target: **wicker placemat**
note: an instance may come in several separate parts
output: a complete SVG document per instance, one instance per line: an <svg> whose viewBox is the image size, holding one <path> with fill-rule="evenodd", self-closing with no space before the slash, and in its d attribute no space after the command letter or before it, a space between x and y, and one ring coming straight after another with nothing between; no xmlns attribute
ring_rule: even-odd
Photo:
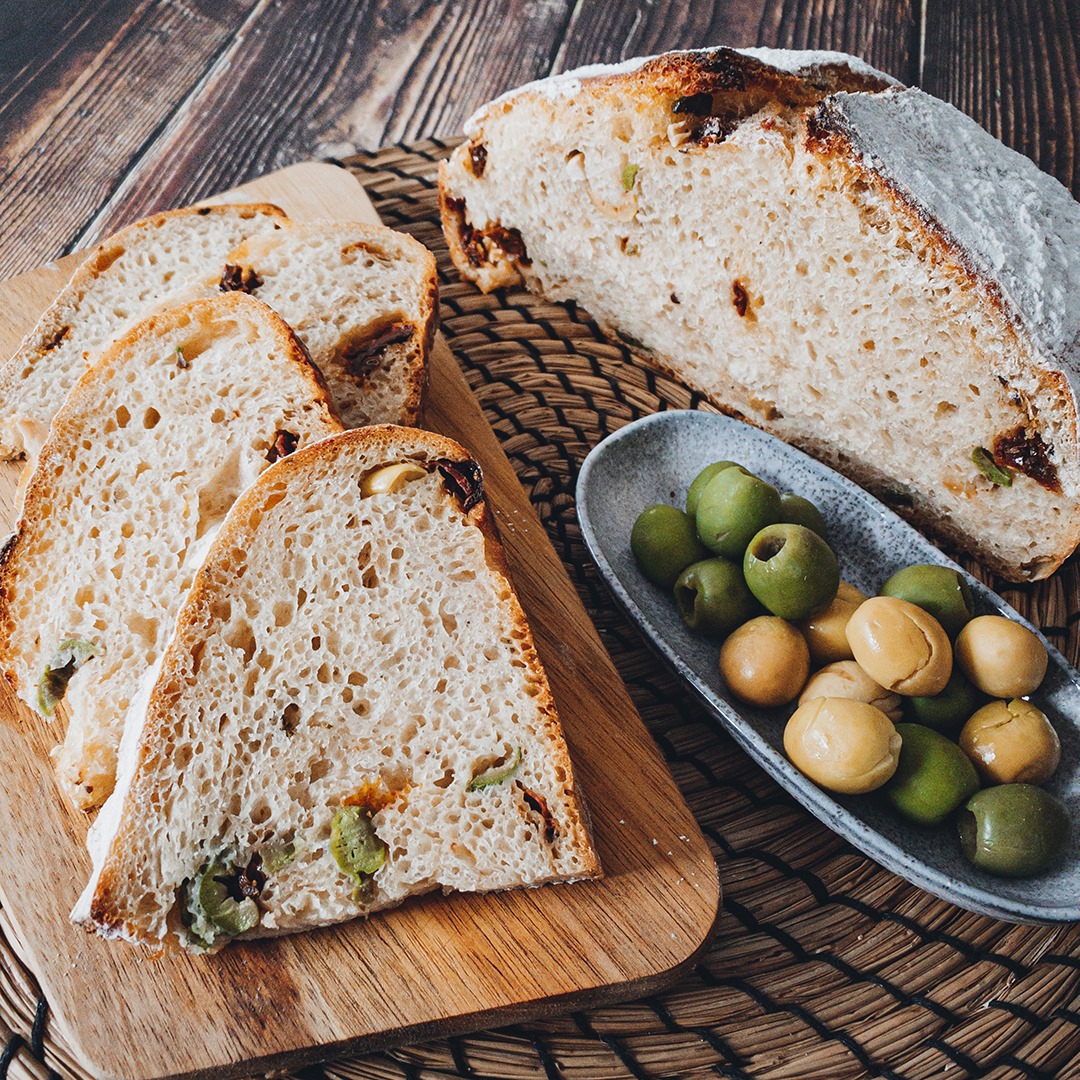
<svg viewBox="0 0 1080 1080"><path fill-rule="evenodd" d="M438 254L441 278L443 330L658 743L716 853L725 896L718 934L698 968L669 991L640 1001L329 1064L297 1078L563 1078L569 1080L713 1076L839 1080L854 1078L1080 1077L1080 925L1041 928L1014 926L958 910L879 868L818 824L747 759L646 651L636 632L616 610L587 557L577 526L573 494L579 464L597 441L629 420L661 409L708 407L682 385L633 363L624 349L606 340L584 314L516 291L483 296L452 272L439 228L434 176L447 145L433 142L348 159L387 223L413 235ZM48 1008L17 954L0 910L0 1076L81 1076L67 1047L48 1030ZM1075 559L1047 583L1017 587L991 582L1077 663L1080 603Z"/></svg>

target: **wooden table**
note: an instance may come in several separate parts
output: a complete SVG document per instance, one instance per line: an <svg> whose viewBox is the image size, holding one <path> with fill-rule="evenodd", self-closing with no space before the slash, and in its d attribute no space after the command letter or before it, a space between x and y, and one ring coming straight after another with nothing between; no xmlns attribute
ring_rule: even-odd
<svg viewBox="0 0 1080 1080"><path fill-rule="evenodd" d="M357 2L353 0L40 0L0 3L0 276L7 276L94 241L129 220L224 189L296 160L457 132L472 110L495 94L524 81L583 64L711 43L845 50L956 105L1080 194L1080 6L1073 0L874 0L730 0L723 2L656 0L462 0Z"/></svg>
<svg viewBox="0 0 1080 1080"><path fill-rule="evenodd" d="M156 210L190 202L296 161L457 133L474 108L508 87L567 68L675 48L722 44L841 50L854 53L905 82L949 100L1080 195L1080 5L1074 0L874 0L731 0L727 3L661 0L460 0L357 2L353 0L53 0L49 2L1 0L0 16L0 278L18 273L95 241L126 222ZM579 1076L663 1075L666 1049L709 1038L710 1018L671 1012L678 1000L670 997L639 1018L630 1011L584 1032L600 1048L595 1062L576 1060ZM820 1054L816 1076L847 1076L870 1060L844 1034L844 1023L823 1025L818 1014L733 983L727 989L734 1009L748 1000L836 1054L834 1072ZM1030 1027L1048 1039L1071 1040L1063 1058L1080 1068L1074 1035L1080 1023L1080 974ZM513 1056L486 1058L484 1041L412 1058L446 1070L438 1075L499 1075ZM16 1003L4 1015L22 1015L14 1041L0 1020L0 1076L27 1076L46 1076L28 1055L33 1014ZM1033 953L1000 968L1002 985L1047 970L1033 967L1045 954L1080 971L1075 934L1063 941L1031 939ZM766 1044L744 1073L736 1035L713 1036L722 1075L775 1075ZM924 949L971 949L972 969L986 964L981 930L961 925L939 935ZM744 846L770 853L759 814L774 811L753 780L744 792L751 803ZM686 790L702 782L685 731L664 745ZM565 1031L557 1026L539 1066L524 1054L519 1075L563 1076L558 1060ZM783 948L805 949L762 921L762 911L739 908L743 932L766 928ZM918 994L902 1004L914 1019L942 1014ZM840 979L848 962L831 939L819 948ZM926 1039L929 1076L940 1044L905 1027L895 1041ZM950 1075L976 1075L979 1065L949 1052ZM0 982L0 996L34 1001L32 988ZM810 894L821 882L796 867L795 875ZM619 1039L628 1029L641 1042L631 1054ZM1024 1064L1038 1057L1020 1055L1016 1075L1040 1075ZM725 853L734 833L709 834ZM848 876L858 879L863 861L855 859ZM702 977L724 979L706 963ZM743 901L737 884L728 911ZM738 933L724 955L738 955Z"/></svg>

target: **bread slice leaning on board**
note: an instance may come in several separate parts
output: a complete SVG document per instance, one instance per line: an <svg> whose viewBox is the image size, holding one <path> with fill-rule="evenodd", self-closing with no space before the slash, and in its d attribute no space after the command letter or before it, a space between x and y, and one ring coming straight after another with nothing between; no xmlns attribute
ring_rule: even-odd
<svg viewBox="0 0 1080 1080"><path fill-rule="evenodd" d="M47 716L65 698L68 720L63 746L54 751L61 788L74 804L87 809L101 803L112 789L125 714L143 673L159 658L172 631L177 611L214 534L235 498L278 458L342 430L321 377L290 328L264 304L238 293L188 303L151 317L122 336L80 380L57 415L25 490L21 521L0 555L0 667L22 700Z"/></svg>
<svg viewBox="0 0 1080 1080"><path fill-rule="evenodd" d="M426 364L438 320L436 267L433 256L417 240L381 226L355 222L294 222L273 206L240 204L188 209L159 214L124 229L91 252L18 350L0 370L0 454L33 456L47 433L48 425L76 380L116 336L154 311L192 299L233 291L250 293L276 310L291 326L325 376L340 416L348 427L377 422L415 423L419 419Z"/></svg>
<svg viewBox="0 0 1080 1080"><path fill-rule="evenodd" d="M479 466L459 443L418 429L380 426L355 430L297 452L268 469L231 509L186 599L157 674L147 680L124 737L120 781L90 832L95 871L72 917L107 935L153 944L175 931L188 948L211 949L233 939L280 934L353 919L434 889L482 891L597 876L601 872L554 704L484 499Z"/></svg>
<svg viewBox="0 0 1080 1080"><path fill-rule="evenodd" d="M466 125L467 140L440 169L440 199L448 245L461 274L486 289L518 283L555 300L575 299L647 361L672 373L721 407L801 447L859 482L944 541L960 546L1009 580L1039 579L1054 571L1080 540L1080 446L1076 427L1080 382L1080 207L1062 186L949 105L843 55L719 48L586 69L525 86L485 106Z"/></svg>

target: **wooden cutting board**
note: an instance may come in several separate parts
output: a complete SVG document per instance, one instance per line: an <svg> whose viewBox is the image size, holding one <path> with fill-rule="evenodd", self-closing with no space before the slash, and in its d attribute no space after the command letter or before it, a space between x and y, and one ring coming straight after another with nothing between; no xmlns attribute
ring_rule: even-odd
<svg viewBox="0 0 1080 1080"><path fill-rule="evenodd" d="M0 897L22 957L38 979L51 1007L50 1023L93 1075L128 1078L247 1074L517 1021L544 1013L638 997L667 983L702 950L717 913L719 894L714 860L660 755L635 710L548 538L449 350L440 338L433 357L425 423L467 445L481 463L515 581L550 679L594 825L604 880L497 894L424 897L365 921L277 940L236 945L211 958L150 952L92 937L68 923L68 914L90 871L84 844L88 820L61 802L47 753L62 738L58 723L36 716L4 689L0 702L0 756L6 770L0 794ZM296 219L335 217L377 221L371 202L350 173L330 165L309 163L271 174L222 198L273 201ZM0 284L0 354L9 355L72 270L79 255ZM10 520L18 467L0 465L0 507Z"/></svg>

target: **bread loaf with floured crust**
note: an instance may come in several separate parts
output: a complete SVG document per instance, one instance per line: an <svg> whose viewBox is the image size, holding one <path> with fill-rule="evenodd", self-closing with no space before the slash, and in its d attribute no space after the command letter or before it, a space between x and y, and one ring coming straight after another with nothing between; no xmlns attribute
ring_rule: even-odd
<svg viewBox="0 0 1080 1080"><path fill-rule="evenodd" d="M190 208L156 214L130 225L94 247L13 355L0 369L0 456L35 455L47 435L49 424L77 380L101 351L125 330L161 306L187 298L210 268L249 236L274 233L288 220L280 209L268 204L234 204L218 206Z"/></svg>
<svg viewBox="0 0 1080 1080"><path fill-rule="evenodd" d="M175 616L211 541L233 501L269 464L297 448L342 431L321 378L290 328L266 306L248 296L232 294L194 302L153 316L121 337L79 381L57 415L26 488L21 520L0 557L0 666L23 702L48 715L62 697L69 713L64 744L55 751L60 787L74 804L87 809L101 803L112 789L124 717L142 674L158 659L170 635Z"/></svg>
<svg viewBox="0 0 1080 1080"><path fill-rule="evenodd" d="M466 449L442 435L384 425L351 431L299 452L269 468L231 509L178 617L175 634L128 723L119 785L91 831L95 872L73 916L106 935L155 944L174 929L188 948L212 949L232 939L281 934L355 918L432 889L482 891L597 876L600 870L555 707L482 493L482 475ZM389 486L377 479L405 466Z"/></svg>
<svg viewBox="0 0 1080 1080"><path fill-rule="evenodd" d="M864 485L935 536L972 553L990 569L1015 581L1051 574L1080 540L1080 446L1077 435L1077 394L1080 389L1080 207L1063 187L949 105L843 56L722 48L642 59L563 75L515 90L482 109L466 126L468 139L440 169L440 199L448 245L461 274L486 289L520 282L551 299L575 299L646 361L669 371L721 407L807 450Z"/></svg>

